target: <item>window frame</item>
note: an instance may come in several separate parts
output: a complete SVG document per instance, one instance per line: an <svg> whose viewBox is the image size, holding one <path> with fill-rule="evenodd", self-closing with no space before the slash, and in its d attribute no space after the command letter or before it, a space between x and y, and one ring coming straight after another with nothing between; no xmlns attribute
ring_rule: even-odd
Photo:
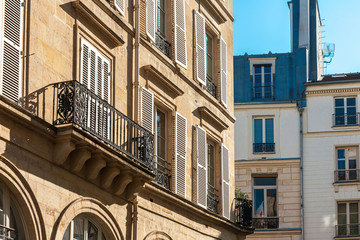
<svg viewBox="0 0 360 240"><path fill-rule="evenodd" d="M264 216L260 217L255 217L255 210L256 212L255 206L255 204L253 208L252 213L253 218L277 218L279 217L279 213L278 193L278 177L274 175L267 176L255 175L256 176L252 176L252 199L254 204L255 202L255 190L258 189L264 189ZM267 208L267 193L266 195L268 189L275 189L276 191L276 216L268 217ZM265 185L255 186L255 179L258 178L275 178L276 184L274 185Z"/></svg>
<svg viewBox="0 0 360 240"><path fill-rule="evenodd" d="M252 69L253 67L253 73L252 77L253 81L252 80L253 92L253 98L256 99L260 99L264 100L269 99L274 99L274 78L272 70L272 64L270 63L266 64L265 63L261 64L253 64ZM270 86L265 85L265 75L268 74L271 76ZM256 76L257 76L260 75L261 77L261 85L259 86L255 86ZM256 92L255 88L260 86L261 90L261 97L256 97ZM271 96L266 96L266 91L265 87L270 87L271 91ZM255 68L257 67L261 67L261 73L256 73ZM269 73L265 73L265 67L269 67L270 68L270 72Z"/></svg>
<svg viewBox="0 0 360 240"><path fill-rule="evenodd" d="M358 181L359 179L358 173L359 165L359 150L358 146L342 146L340 147L336 147L335 151L335 155L336 163L335 161L336 175L335 182L339 182ZM355 159L351 158L353 157L349 157L349 149L353 149L355 153ZM339 161L345 161L345 168L340 170L339 165ZM356 168L349 168L350 164L351 163L348 162L352 160L356 160L355 161ZM344 150L344 158L339 158L339 154L338 151L340 150ZM350 177L354 174L355 172L355 178Z"/></svg>
<svg viewBox="0 0 360 240"><path fill-rule="evenodd" d="M166 0L156 0L156 32L160 34L162 37L166 39L166 26L167 28L166 20L167 16L166 12L167 8ZM164 20L163 25L164 33L161 33L160 28L161 30L161 26L159 29L158 23L159 21L161 25L161 19L158 13L159 11L164 13ZM161 1L165 2L164 3L164 9L161 9Z"/></svg>
<svg viewBox="0 0 360 240"><path fill-rule="evenodd" d="M356 232L359 232L360 226L360 202L358 201L338 201L336 205L336 221L337 229L336 236L353 236L351 233L351 228L349 228L346 226L353 224L357 224L357 228L354 229L358 231ZM345 212L346 219L346 223L344 224L339 224L339 204L346 204L346 214ZM355 202L357 205L357 214L358 216L357 223L349 223L351 222L350 217L351 214L350 209L350 204L354 204ZM345 235L339 234L340 231L338 226L345 225L345 229L346 233ZM360 236L360 234L358 234L354 236Z"/></svg>
<svg viewBox="0 0 360 240"><path fill-rule="evenodd" d="M94 221L92 219L85 216L80 216L77 216L73 219L71 221L66 229L64 234L63 235L63 240L64 238L66 233L69 228L69 240L72 240L74 236L74 222L75 220L80 218L83 219L83 236L84 240L88 240L88 232L89 222L94 226L97 228L98 232L97 240L104 240L104 236L106 240L107 239L108 239L105 232L101 227L101 226Z"/></svg>
<svg viewBox="0 0 360 240"><path fill-rule="evenodd" d="M253 116L252 123L253 137L253 153L255 154L257 154L262 153L260 154L267 153L275 153L275 116ZM255 120L257 119L261 119L262 121L262 142L260 143L255 142ZM266 120L268 119L272 119L272 134L273 142L269 143L266 141L267 137L267 133L266 135L267 130L266 125ZM273 151L267 151L266 149L262 151L255 151L255 147L254 146L256 144L273 144Z"/></svg>
<svg viewBox="0 0 360 240"><path fill-rule="evenodd" d="M165 111L157 105L154 105L154 137L155 135L154 142L154 147L155 145L154 151L154 155L156 163L157 163L158 156L157 147L158 141L157 120L157 112L159 111L163 113L164 115L164 123L165 135L164 139L165 159L162 160L168 162L167 157L168 159L167 153L167 149L166 145L168 138L168 125L167 112Z"/></svg>
<svg viewBox="0 0 360 240"><path fill-rule="evenodd" d="M210 83L211 81L214 85L215 84L214 69L214 37L212 33L211 35L211 32L207 30L207 29L205 26L205 39L206 45L205 43L206 51L206 81L209 81L208 72L208 59L209 55L208 50L208 40L207 42L208 37L211 38L211 43L212 41L211 48L211 57L210 55L211 61L211 74ZM205 20L205 25L206 25L206 21Z"/></svg>
<svg viewBox="0 0 360 240"><path fill-rule="evenodd" d="M334 103L333 101L334 111L334 121L333 125L336 127L341 126L354 126L359 125L358 113L357 107L357 96L348 96L344 97L334 97ZM348 117L349 117L348 112L348 108L351 107L355 107L355 123L353 124L349 124L348 121L349 120ZM336 106L336 99L343 99L344 101L344 105L339 107ZM355 104L355 106L348 106L347 99L352 99L353 97ZM342 114L337 115L336 113L336 109L340 109L342 108L344 109L344 113L341 115ZM337 124L337 117L343 117L343 124ZM354 115L349 115L352 116Z"/></svg>

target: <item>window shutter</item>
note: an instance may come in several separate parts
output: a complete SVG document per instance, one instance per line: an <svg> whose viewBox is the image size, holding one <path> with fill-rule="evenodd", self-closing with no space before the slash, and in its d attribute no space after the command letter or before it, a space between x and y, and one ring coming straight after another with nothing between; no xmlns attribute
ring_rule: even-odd
<svg viewBox="0 0 360 240"><path fill-rule="evenodd" d="M186 34L185 27L186 29L185 18L185 1L183 0L174 0L174 18L175 32L174 36L175 42L174 40L175 50L175 60L177 63L185 68L187 68L187 62L186 41Z"/></svg>
<svg viewBox="0 0 360 240"><path fill-rule="evenodd" d="M206 208L207 206L207 162L206 141L206 131L199 126L197 124L197 179L197 201L198 205L199 205Z"/></svg>
<svg viewBox="0 0 360 240"><path fill-rule="evenodd" d="M205 22L205 18L200 13L195 10L194 9L195 28L195 32L196 52L196 60L197 80L200 82L204 85L206 84L206 43Z"/></svg>
<svg viewBox="0 0 360 240"><path fill-rule="evenodd" d="M0 74L1 72L0 79L1 94L16 102L17 102L21 96L21 72L22 66L21 62L22 48L22 41L23 33L22 35L23 23L23 11L22 0L6 0L2 3L3 8L1 14L3 17L1 23L5 24L1 28L1 46L2 46L0 58L0 67L1 65Z"/></svg>
<svg viewBox="0 0 360 240"><path fill-rule="evenodd" d="M117 10L124 16L125 16L125 0L114 0L114 4Z"/></svg>
<svg viewBox="0 0 360 240"><path fill-rule="evenodd" d="M187 126L187 119L178 113L176 113L175 122L175 178L175 192L181 196L186 197L186 145L187 141L186 136Z"/></svg>
<svg viewBox="0 0 360 240"><path fill-rule="evenodd" d="M141 91L141 118L142 126L146 129L152 133L153 133L153 121L154 123L153 117L154 101L154 97L153 93L148 90L144 88L142 88Z"/></svg>
<svg viewBox="0 0 360 240"><path fill-rule="evenodd" d="M155 0L146 0L146 32L150 39L154 42L155 42L156 26L156 5Z"/></svg>
<svg viewBox="0 0 360 240"><path fill-rule="evenodd" d="M222 158L222 202L223 216L228 219L230 219L230 180L229 161L229 151L227 147L223 144L222 145L222 154L221 152Z"/></svg>
<svg viewBox="0 0 360 240"><path fill-rule="evenodd" d="M221 38L220 41L220 61L221 69L220 73L221 83L221 100L224 105L227 106L227 64L227 46L223 38Z"/></svg>

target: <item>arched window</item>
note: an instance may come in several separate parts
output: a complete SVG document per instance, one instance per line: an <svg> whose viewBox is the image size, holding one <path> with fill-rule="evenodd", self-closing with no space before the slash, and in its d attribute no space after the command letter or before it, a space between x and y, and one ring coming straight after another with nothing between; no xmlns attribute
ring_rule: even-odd
<svg viewBox="0 0 360 240"><path fill-rule="evenodd" d="M18 210L17 205L10 191L4 184L0 183L0 240L20 240L27 239L25 233L24 227Z"/></svg>
<svg viewBox="0 0 360 240"><path fill-rule="evenodd" d="M79 217L74 218L68 226L64 234L63 239L64 240L106 240L105 234L100 227L91 220L87 218L79 216Z"/></svg>

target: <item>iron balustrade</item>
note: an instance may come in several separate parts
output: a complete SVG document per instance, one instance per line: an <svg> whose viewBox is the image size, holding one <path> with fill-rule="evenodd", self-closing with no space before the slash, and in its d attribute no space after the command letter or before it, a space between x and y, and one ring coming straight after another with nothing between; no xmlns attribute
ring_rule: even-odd
<svg viewBox="0 0 360 240"><path fill-rule="evenodd" d="M274 99L274 87L272 86L254 86L253 89L253 99L267 99L271 100Z"/></svg>
<svg viewBox="0 0 360 240"><path fill-rule="evenodd" d="M155 40L155 44L157 48L167 56L170 57L170 50L171 44L167 41L166 40L159 32L156 32Z"/></svg>
<svg viewBox="0 0 360 240"><path fill-rule="evenodd" d="M251 227L252 225L252 201L247 199L237 198L234 199L235 203L235 207L234 211L235 219L235 223L241 226L246 227Z"/></svg>
<svg viewBox="0 0 360 240"><path fill-rule="evenodd" d="M216 91L217 88L214 82L207 77L206 85L206 89L215 99L216 97L216 93L217 89Z"/></svg>
<svg viewBox="0 0 360 240"><path fill-rule="evenodd" d="M217 208L219 201L217 199L216 190L217 192L216 188L209 184L208 184L207 201L207 209L215 213L217 213Z"/></svg>
<svg viewBox="0 0 360 240"><path fill-rule="evenodd" d="M271 217L266 218L260 217L262 218L253 218L252 221L252 225L254 228L265 229L275 229L279 228L279 221L278 217Z"/></svg>
<svg viewBox="0 0 360 240"><path fill-rule="evenodd" d="M2 225L0 225L0 240L15 240L16 238L16 233L15 229L9 228Z"/></svg>
<svg viewBox="0 0 360 240"><path fill-rule="evenodd" d="M154 170L155 172L155 182L161 186L165 187L166 189L170 190L170 181L171 176L170 171L171 167L170 163L165 160L160 158L161 157L157 157L157 162L156 160L155 166L156 166Z"/></svg>
<svg viewBox="0 0 360 240"><path fill-rule="evenodd" d="M359 181L359 176L360 170L358 169L351 169L347 170L338 170L334 171L335 181L336 182L348 182Z"/></svg>
<svg viewBox="0 0 360 240"><path fill-rule="evenodd" d="M354 126L359 125L359 115L360 113L355 113L353 114L333 114L333 126L337 127L338 126Z"/></svg>
<svg viewBox="0 0 360 240"><path fill-rule="evenodd" d="M359 223L355 223L353 224L340 224L335 226L336 236L337 237L353 237L360 236L360 225Z"/></svg>
<svg viewBox="0 0 360 240"><path fill-rule="evenodd" d="M274 153L275 151L275 143L253 143L253 153Z"/></svg>
<svg viewBox="0 0 360 240"><path fill-rule="evenodd" d="M78 126L89 134L94 136L144 166L152 171L154 167L154 138L153 134L142 127L119 111L88 89L85 85L74 80L72 81L62 82L54 84L54 101L53 105L54 109L54 125L60 125L72 123Z"/></svg>

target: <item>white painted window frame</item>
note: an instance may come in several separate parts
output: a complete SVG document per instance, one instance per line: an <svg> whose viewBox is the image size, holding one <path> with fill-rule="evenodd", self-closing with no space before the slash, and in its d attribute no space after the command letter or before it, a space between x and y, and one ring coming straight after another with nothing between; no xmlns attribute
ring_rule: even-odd
<svg viewBox="0 0 360 240"><path fill-rule="evenodd" d="M272 116L267 116L265 117L253 117L253 143L255 143L255 119L262 119L262 143L266 143L266 119L273 119L273 133L274 143L275 141L275 118Z"/></svg>
<svg viewBox="0 0 360 240"><path fill-rule="evenodd" d="M267 194L266 196L267 190L275 189L276 190L277 216L271 217L269 218L275 218L279 217L279 204L278 199L279 201L278 190L278 178L274 176L275 177L268 177L271 178L275 178L276 180L276 185L268 186L255 186L255 178L263 178L260 176L254 176L252 179L252 184L253 188L252 193L253 199L252 199L255 204L255 190L258 189L264 189L264 216L260 217L256 217L257 218L267 218ZM253 208L252 216L255 218L255 212L256 210L254 205Z"/></svg>

